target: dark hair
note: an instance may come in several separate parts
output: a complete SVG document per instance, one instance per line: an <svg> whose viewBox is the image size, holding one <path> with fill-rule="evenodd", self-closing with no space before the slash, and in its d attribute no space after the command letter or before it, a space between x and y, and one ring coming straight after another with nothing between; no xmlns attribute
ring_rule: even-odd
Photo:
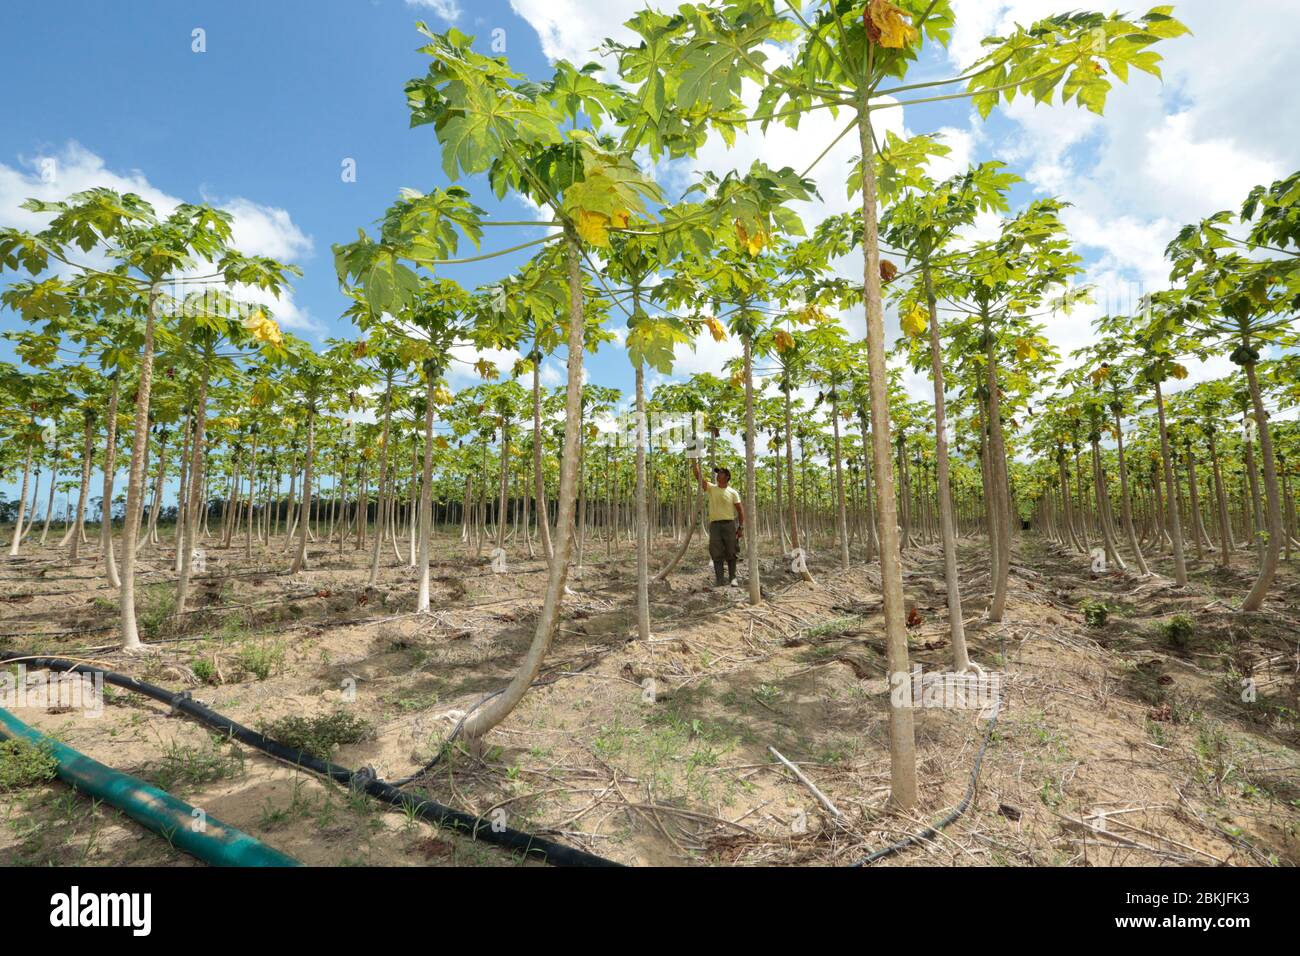
<svg viewBox="0 0 1300 956"><path fill-rule="evenodd" d="M715 475L720 474L725 475L729 481L731 477L731 473L728 468L719 466L713 469Z"/></svg>

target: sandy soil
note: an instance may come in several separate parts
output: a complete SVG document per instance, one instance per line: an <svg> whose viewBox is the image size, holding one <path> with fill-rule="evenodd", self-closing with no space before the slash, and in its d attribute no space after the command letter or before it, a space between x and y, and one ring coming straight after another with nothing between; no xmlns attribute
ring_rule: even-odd
<svg viewBox="0 0 1300 956"><path fill-rule="evenodd" d="M961 801L988 724L976 709L922 708L915 721L922 802L913 815L888 812L887 694L877 570L871 565L840 571L830 546L813 551L814 585L797 581L776 562L763 566L768 602L750 609L741 589L712 590L701 545L666 583L652 587L653 640L635 642L633 551L590 541L542 679L477 756L460 748L410 785L439 801L630 864L842 865L927 824ZM1190 589L1125 573L1091 574L1086 556L1061 553L1028 534L1017 544L1005 622L982 621L989 576L981 543L963 541L961 567L971 657L1001 679L1001 704L971 808L938 837L876 865L1300 865L1300 709L1296 627L1300 622L1300 573L1286 565L1264 614L1235 612L1252 574L1245 555L1232 570L1196 565ZM342 710L365 719L372 734L331 754L336 762L400 779L427 763L465 709L507 682L532 636L545 567L511 549L510 571L499 576L450 534L437 541L432 615L414 616L415 575L387 550L380 588L365 589L368 554L314 544L310 570L287 577L281 541L270 555L214 548L183 623L168 616L171 549L145 549L140 613L156 652L137 659L113 650L115 598L91 555L72 568L52 549L0 564L0 648L85 658L178 689L249 726ZM511 853L431 826L212 734L154 702L118 691L100 718L28 708L17 716L103 762L165 785L189 802L311 865L517 865ZM196 864L119 814L54 782L0 794L0 863L39 865ZM929 671L944 671L949 653L940 549L931 545L908 551L906 581L913 659ZM1180 612L1196 623L1191 640L1176 646L1157 626ZM768 749L794 761L839 811L835 816ZM1082 610L1089 600L1110 608L1104 627L1087 626ZM1254 700L1242 700L1242 679L1253 680ZM665 561L673 544L665 538L653 558Z"/></svg>

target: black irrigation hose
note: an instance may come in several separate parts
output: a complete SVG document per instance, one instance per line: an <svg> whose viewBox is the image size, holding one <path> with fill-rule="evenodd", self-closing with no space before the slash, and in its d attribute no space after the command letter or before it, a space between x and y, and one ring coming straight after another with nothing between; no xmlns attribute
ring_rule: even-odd
<svg viewBox="0 0 1300 956"><path fill-rule="evenodd" d="M558 866L621 866L614 861L522 831L503 828L489 820L471 815L403 791L375 776L373 770L367 767L355 772L287 746L239 724L195 701L188 691L173 692L126 675L55 657L42 657L16 652L0 652L0 661L20 661L31 666L60 672L98 674L106 683L147 696L276 758L311 771L413 813L434 824L455 829L472 837L528 855L539 855L545 862Z"/></svg>
<svg viewBox="0 0 1300 956"><path fill-rule="evenodd" d="M433 758L413 774L393 781L393 787L403 787L432 770L449 750L454 742L461 732L469 717L479 708L492 699L504 693L505 688L486 695L469 708L460 718L451 732L439 747Z"/></svg>
<svg viewBox="0 0 1300 956"><path fill-rule="evenodd" d="M933 837L960 817L968 808L974 796L982 761L998 719L996 714L989 722L980 748L975 759L968 788L961 802L943 819L903 839L874 851L850 866L854 868L863 867Z"/></svg>
<svg viewBox="0 0 1300 956"><path fill-rule="evenodd" d="M989 722L986 728L983 740L974 762L967 790L961 802L944 819L902 839L872 852L859 861L850 866L854 868L863 867L933 837L960 817L968 808L974 796L983 759L1000 715L1000 700L999 708ZM1006 660L1005 641L999 638L1000 649L999 656L1004 665Z"/></svg>

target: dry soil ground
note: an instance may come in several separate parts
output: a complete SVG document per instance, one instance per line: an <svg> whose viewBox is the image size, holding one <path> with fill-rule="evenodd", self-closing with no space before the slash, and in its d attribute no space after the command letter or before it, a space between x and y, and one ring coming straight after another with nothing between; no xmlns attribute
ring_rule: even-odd
<svg viewBox="0 0 1300 956"><path fill-rule="evenodd" d="M653 640L634 642L634 553L589 543L542 679L477 756L459 748L409 785L441 802L630 864L835 865L850 863L937 818L961 801L988 724L975 709L922 708L915 713L921 805L909 816L888 812L887 696L877 572L872 565L839 571L829 546L813 556L814 585L797 581L778 563L763 567L767 603L750 609L740 589L711 590L698 545L669 583L652 587ZM983 620L989 575L982 543L963 541L961 569L972 657L1001 679L1001 705L970 810L940 835L877 865L1300 865L1300 729L1297 664L1300 573L1286 564L1265 614L1234 612L1252 575L1248 555L1229 571L1203 561L1186 591L1162 577L1090 573L1087 557L1065 553L1028 534L1017 543L1006 619L996 626ZM281 541L270 555L212 548L182 625L170 617L171 550L148 548L143 555L141 614L155 653L133 658L114 650L115 598L92 554L72 567L51 548L0 564L0 648L89 659L193 695L245 725L264 728L288 717L359 717L365 737L334 749L334 761L400 779L428 762L464 710L508 681L532 635L545 565L513 555L508 573L497 575L450 533L437 539L432 615L414 616L415 573L386 554L380 588L365 588L368 554L315 543L310 571L287 577ZM26 708L17 716L103 762L161 784L196 806L313 865L516 865L519 860L501 849L431 826L227 740L149 700L117 690L100 718ZM0 864L195 865L163 840L57 781L0 793ZM913 661L941 672L949 654L940 553L932 546L907 552L906 583ZM768 749L793 760L839 811L836 817ZM1174 642L1159 627L1177 613L1192 618L1191 637ZM1087 603L1107 605L1104 626L1085 623Z"/></svg>

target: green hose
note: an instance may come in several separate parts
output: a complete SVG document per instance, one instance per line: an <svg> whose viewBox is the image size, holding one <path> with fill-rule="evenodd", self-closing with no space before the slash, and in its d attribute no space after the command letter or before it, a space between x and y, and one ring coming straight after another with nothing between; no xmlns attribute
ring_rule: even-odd
<svg viewBox="0 0 1300 956"><path fill-rule="evenodd" d="M45 736L0 707L0 738L9 737L48 749L58 764L57 775L80 792L104 801L151 830L165 837L172 845L211 865L245 867L277 867L300 866L298 861L260 842L250 835L196 811L194 807L139 779L106 766L65 745Z"/></svg>

